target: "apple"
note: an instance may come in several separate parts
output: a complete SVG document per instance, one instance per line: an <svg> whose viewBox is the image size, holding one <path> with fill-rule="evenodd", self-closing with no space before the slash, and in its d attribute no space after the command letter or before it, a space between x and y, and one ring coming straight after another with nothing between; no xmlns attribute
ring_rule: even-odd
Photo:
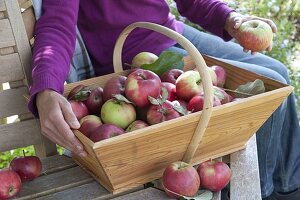
<svg viewBox="0 0 300 200"><path fill-rule="evenodd" d="M114 124L115 125L121 128L126 129L132 122L136 120L136 112L134 106L130 103L115 98L111 98L113 99L110 99L104 103L101 109L101 113L100 115L103 122L104 123Z"/></svg>
<svg viewBox="0 0 300 200"><path fill-rule="evenodd" d="M141 120L137 120L133 122L126 128L125 132L129 132L139 129L144 128L149 126L147 123Z"/></svg>
<svg viewBox="0 0 300 200"><path fill-rule="evenodd" d="M22 184L21 180L19 176L16 172L11 169L0 169L0 199L8 199L13 197L17 195L19 192L21 188Z"/></svg>
<svg viewBox="0 0 300 200"><path fill-rule="evenodd" d="M202 94L200 95L196 95L189 101L187 106L187 110L193 112L197 112L203 110L204 102L204 95ZM214 95L213 102L213 107L220 105L221 105L221 102L219 98L215 96Z"/></svg>
<svg viewBox="0 0 300 200"><path fill-rule="evenodd" d="M216 86L213 86L214 94L216 96L220 99L222 105L223 104L228 103L232 101L233 97L227 93L226 93L224 89Z"/></svg>
<svg viewBox="0 0 300 200"><path fill-rule="evenodd" d="M174 84L175 86L177 78L182 74L183 74L183 70L177 69L171 69L165 72L164 73L161 77L161 81L164 82L169 82Z"/></svg>
<svg viewBox="0 0 300 200"><path fill-rule="evenodd" d="M176 81L176 93L178 97L178 98L183 100L188 101L194 96L203 92L203 88L202 81L200 75L198 71L190 70L185 72L178 77Z"/></svg>
<svg viewBox="0 0 300 200"><path fill-rule="evenodd" d="M179 195L181 195L189 197L194 197L197 193L199 189L200 185L200 179L198 174L195 168L192 166L184 162L178 161L168 165L165 169L163 173L162 179L163 185L167 195L171 197L172 198L176 198L176 199L180 197Z"/></svg>
<svg viewBox="0 0 300 200"><path fill-rule="evenodd" d="M95 115L88 115L84 117L79 120L80 126L79 131L85 135L85 136L89 137L90 132L94 130L97 127L102 124L102 123L99 117Z"/></svg>
<svg viewBox="0 0 300 200"><path fill-rule="evenodd" d="M126 76L118 75L113 77L106 82L104 87L103 88L103 100L104 102L112 98L114 94L119 94L124 95L125 93L125 81L127 78Z"/></svg>
<svg viewBox="0 0 300 200"><path fill-rule="evenodd" d="M201 187L202 187L214 192L218 192L222 190L229 182L231 177L231 171L227 164L220 161L210 160L200 164L197 168L197 171L199 175L201 182Z"/></svg>
<svg viewBox="0 0 300 200"><path fill-rule="evenodd" d="M226 72L224 68L220 66L214 65L210 67L215 73L217 78L216 77L217 82L216 86L220 87L224 87L226 79Z"/></svg>
<svg viewBox="0 0 300 200"><path fill-rule="evenodd" d="M132 60L132 61L131 65L135 67L140 67L144 64L151 64L155 62L158 58L158 56L152 53L148 52L141 52L139 53L135 56L134 57Z"/></svg>
<svg viewBox="0 0 300 200"><path fill-rule="evenodd" d="M22 181L30 181L36 178L40 175L42 168L42 164L40 159L36 156L27 156L23 155L25 156L15 157L10 163L10 168L16 172L17 172L20 177Z"/></svg>
<svg viewBox="0 0 300 200"><path fill-rule="evenodd" d="M99 125L97 128L92 131L91 132L89 137L93 142L97 142L103 140L117 136L122 134L125 133L123 129L113 124L101 124L103 125Z"/></svg>
<svg viewBox="0 0 300 200"><path fill-rule="evenodd" d="M75 94L76 94L82 90L82 89L86 87L85 85L81 84L78 85L71 89L67 97L68 100L74 100L74 98Z"/></svg>
<svg viewBox="0 0 300 200"><path fill-rule="evenodd" d="M175 84L168 82L162 82L162 87L166 88L168 93L167 100L172 101L173 101L177 98L176 93L176 88Z"/></svg>
<svg viewBox="0 0 300 200"><path fill-rule="evenodd" d="M68 100L71 106L73 112L78 120L79 120L85 116L89 114L88 110L86 106L83 102L79 101L72 100Z"/></svg>
<svg viewBox="0 0 300 200"><path fill-rule="evenodd" d="M173 108L173 104L169 101L167 100L161 105L151 105L147 113L147 120L148 124L152 125L180 117L181 115Z"/></svg>
<svg viewBox="0 0 300 200"><path fill-rule="evenodd" d="M152 104L150 105L145 107L141 107L137 109L136 108L137 115L137 119L141 120L146 122L147 120L147 113L149 109Z"/></svg>
<svg viewBox="0 0 300 200"><path fill-rule="evenodd" d="M126 97L138 107L145 107L149 105L150 105L150 101L148 100L148 96L150 96L154 98L156 98L160 95L162 84L160 79L158 75L151 71L142 69L139 69L129 74L125 82L125 93Z"/></svg>
<svg viewBox="0 0 300 200"><path fill-rule="evenodd" d="M90 92L86 100L83 101L83 102L86 106L89 112L89 114L94 114L92 115L98 114L100 110L102 105L103 105L103 99L102 94L103 96L103 91L102 87L96 86L92 86L90 87L86 87L85 89L90 91Z"/></svg>
<svg viewBox="0 0 300 200"><path fill-rule="evenodd" d="M240 45L244 48L255 52L259 52L267 49L267 47L271 44L273 37L273 33L271 28L269 24L260 20L250 20L242 23L237 32L236 37L236 38Z"/></svg>

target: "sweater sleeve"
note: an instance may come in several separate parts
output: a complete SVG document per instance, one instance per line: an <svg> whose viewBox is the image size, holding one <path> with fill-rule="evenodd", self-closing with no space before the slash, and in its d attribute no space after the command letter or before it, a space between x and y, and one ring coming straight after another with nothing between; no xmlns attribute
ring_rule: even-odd
<svg viewBox="0 0 300 200"><path fill-rule="evenodd" d="M218 0L175 0L177 7L179 13L188 19L192 22L199 25L208 31L222 38L227 41L233 38L224 30L225 21L229 13L233 11L233 9L229 8L225 2Z"/></svg>
<svg viewBox="0 0 300 200"><path fill-rule="evenodd" d="M29 110L38 118L38 114L35 101L36 94L41 91L47 89L51 89L62 94L64 87L64 83L68 75L72 56L74 52L76 39L76 27L78 12L79 0L43 0L42 9L43 13L41 17L36 23L34 34L35 40L33 49L32 72L32 84L30 88L30 100L28 104Z"/></svg>

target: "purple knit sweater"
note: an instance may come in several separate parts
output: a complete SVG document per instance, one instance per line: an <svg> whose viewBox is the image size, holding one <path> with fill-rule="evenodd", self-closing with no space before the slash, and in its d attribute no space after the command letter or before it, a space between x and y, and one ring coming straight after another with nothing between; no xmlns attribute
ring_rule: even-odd
<svg viewBox="0 0 300 200"><path fill-rule="evenodd" d="M35 116L38 116L35 104L35 95L39 92L45 89L51 89L63 94L64 82L68 75L71 58L74 52L76 35L76 22L91 58L96 74L101 75L113 72L112 61L113 48L116 40L122 30L128 25L134 22L143 21L157 23L175 30L182 34L184 25L173 17L165 0L63 0L43 0L43 16L37 21L35 29L35 42L33 50L33 69L32 74L33 82L30 90L31 98L29 104L29 108ZM212 33L221 37L226 40L230 39L229 35L224 30L224 25L227 15L233 10L228 8L226 4L219 0L175 0L178 10L182 16L186 17L191 21L201 26ZM175 44L172 40L158 33L143 29L135 29L128 37L123 48L123 62L130 63L133 56L142 51L147 51L152 52L158 55L163 50Z"/></svg>

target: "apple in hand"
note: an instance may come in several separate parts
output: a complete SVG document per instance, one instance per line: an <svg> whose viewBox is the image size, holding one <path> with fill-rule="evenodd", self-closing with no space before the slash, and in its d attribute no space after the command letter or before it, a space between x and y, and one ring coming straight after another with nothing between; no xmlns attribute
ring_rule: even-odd
<svg viewBox="0 0 300 200"><path fill-rule="evenodd" d="M173 119L177 118L181 116L173 107L173 105L170 101L166 100L162 105L151 105L147 113L147 122L151 125L159 123Z"/></svg>
<svg viewBox="0 0 300 200"><path fill-rule="evenodd" d="M216 192L220 191L229 183L231 176L231 171L227 164L220 161L210 160L200 164L197 169L201 182L201 187L205 188L211 191Z"/></svg>
<svg viewBox="0 0 300 200"><path fill-rule="evenodd" d="M110 99L104 103L101 109L101 113L100 115L103 122L103 123L108 124L113 124L121 128L126 129L132 122L136 120L136 112L134 106L130 103L117 98L114 98Z"/></svg>
<svg viewBox="0 0 300 200"><path fill-rule="evenodd" d="M114 94L119 94L124 95L125 93L125 81L127 78L126 76L118 75L117 75L113 77L106 82L104 87L103 88L103 100L104 102L112 98Z"/></svg>
<svg viewBox="0 0 300 200"><path fill-rule="evenodd" d="M102 124L102 123L99 117L95 115L88 115L84 117L79 120L80 126L79 131L85 135L85 136L89 137L90 132L92 131L100 125Z"/></svg>
<svg viewBox="0 0 300 200"><path fill-rule="evenodd" d="M22 181L30 181L36 178L40 175L42 168L42 164L38 156L22 156L20 157L15 157L10 163L10 168L16 172L17 172L20 177Z"/></svg>
<svg viewBox="0 0 300 200"><path fill-rule="evenodd" d="M203 92L203 88L202 81L200 75L198 71L190 70L185 72L178 77L176 81L176 93L178 97L178 98L183 100L188 101L194 96Z"/></svg>
<svg viewBox="0 0 300 200"><path fill-rule="evenodd" d="M250 50L254 52L258 52L266 50L270 45L272 41L273 37L273 33L271 28L269 24L263 21L259 20L250 20L242 23L238 30L237 35L236 33L236 38L241 46L246 49Z"/></svg>
<svg viewBox="0 0 300 200"><path fill-rule="evenodd" d="M172 101L173 101L177 98L176 93L176 86L173 84L169 82L162 82L162 87L166 88L168 93L167 100ZM162 92L161 93L162 95Z"/></svg>
<svg viewBox="0 0 300 200"><path fill-rule="evenodd" d="M170 164L166 167L163 173L162 180L163 184L166 194L172 198L177 198L181 197L179 195L187 196L188 197L192 197L196 195L199 189L200 185L200 179L198 174L195 168L192 166L184 162L179 161Z"/></svg>
<svg viewBox="0 0 300 200"><path fill-rule="evenodd" d="M90 86L92 87L86 87L85 90L89 90L90 92L86 100L83 101L83 102L86 106L89 112L89 114L94 114L92 115L98 114L100 110L103 103L103 96L102 98L103 93L103 89L100 87L94 86Z"/></svg>
<svg viewBox="0 0 300 200"><path fill-rule="evenodd" d="M147 123L141 120L137 120L133 122L126 128L125 132L129 132L139 129L144 128L149 126Z"/></svg>
<svg viewBox="0 0 300 200"><path fill-rule="evenodd" d="M123 129L115 125L111 124L103 124L99 126L91 132L89 137L93 142L97 142L103 140L117 136L122 134L125 133Z"/></svg>
<svg viewBox="0 0 300 200"><path fill-rule="evenodd" d="M210 67L215 73L216 75L216 86L220 87L224 87L226 79L226 72L224 68L220 66L214 65Z"/></svg>
<svg viewBox="0 0 300 200"><path fill-rule="evenodd" d="M177 78L182 74L183 74L183 70L177 69L171 69L165 72L164 73L161 77L161 81L164 82L169 82L174 84L175 86Z"/></svg>
<svg viewBox="0 0 300 200"><path fill-rule="evenodd" d="M134 57L132 60L132 61L131 65L135 67L140 67L144 64L151 64L155 62L158 58L158 56L150 52L141 52L139 53L135 56Z"/></svg>
<svg viewBox="0 0 300 200"><path fill-rule="evenodd" d="M16 172L11 169L0 169L0 199L8 199L13 197L17 195L19 192L21 188L22 184L21 180L19 176Z"/></svg>
<svg viewBox="0 0 300 200"><path fill-rule="evenodd" d="M157 75L151 71L142 69L139 69L129 74L125 82L125 93L126 97L138 107L145 107L149 105L150 105L150 101L148 100L148 96L150 96L154 98L156 98L160 95L162 84L160 79L158 75Z"/></svg>
<svg viewBox="0 0 300 200"><path fill-rule="evenodd" d="M89 114L88 110L86 106L83 102L79 101L72 100L68 100L71 106L73 112L78 120L79 120L85 116Z"/></svg>

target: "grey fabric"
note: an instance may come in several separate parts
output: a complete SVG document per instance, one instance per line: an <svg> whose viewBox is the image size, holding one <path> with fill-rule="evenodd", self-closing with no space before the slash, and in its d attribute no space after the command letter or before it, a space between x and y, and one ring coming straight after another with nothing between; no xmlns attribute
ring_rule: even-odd
<svg viewBox="0 0 300 200"><path fill-rule="evenodd" d="M80 33L78 27L76 27L76 34L77 34L74 54L72 59L71 62L70 70L68 78L66 81L69 83L78 81L90 78L95 76L95 73L90 59L84 43ZM36 19L37 20L41 17L42 13L42 0L32 0Z"/></svg>

